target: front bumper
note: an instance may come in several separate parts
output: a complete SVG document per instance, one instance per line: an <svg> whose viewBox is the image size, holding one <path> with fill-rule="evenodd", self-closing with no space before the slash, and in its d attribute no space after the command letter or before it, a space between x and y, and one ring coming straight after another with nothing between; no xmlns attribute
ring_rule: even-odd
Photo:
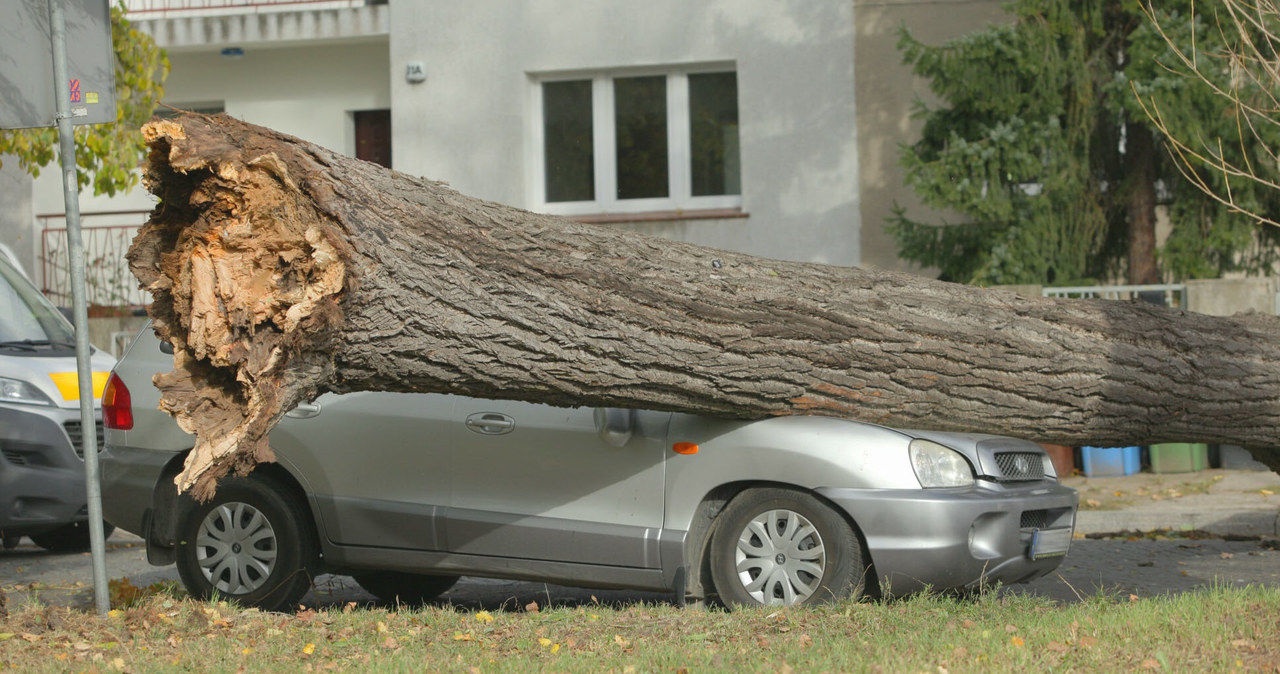
<svg viewBox="0 0 1280 674"><path fill-rule="evenodd" d="M83 459L76 453L83 448L73 446L72 436L80 437L80 411L75 409L7 404L0 404L0 529L6 537L37 534L68 524L87 521L87 501Z"/></svg>
<svg viewBox="0 0 1280 674"><path fill-rule="evenodd" d="M1012 486L981 482L973 487L961 489L911 490L818 489L817 492L849 513L863 534L884 595L902 595L925 589L940 590L969 589L996 583L1008 584L1025 582L1049 573L1061 563L1063 556L1032 558L1032 539L1038 529L1069 535L1073 532L1078 501L1077 491L1052 481Z"/></svg>

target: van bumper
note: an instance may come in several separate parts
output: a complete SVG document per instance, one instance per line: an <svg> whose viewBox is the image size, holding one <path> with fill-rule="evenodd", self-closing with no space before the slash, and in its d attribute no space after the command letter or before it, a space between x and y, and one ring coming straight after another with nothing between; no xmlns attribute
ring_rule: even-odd
<svg viewBox="0 0 1280 674"><path fill-rule="evenodd" d="M5 537L38 534L69 524L88 521L84 465L70 436L80 434L80 411L76 409L0 403L0 531Z"/></svg>

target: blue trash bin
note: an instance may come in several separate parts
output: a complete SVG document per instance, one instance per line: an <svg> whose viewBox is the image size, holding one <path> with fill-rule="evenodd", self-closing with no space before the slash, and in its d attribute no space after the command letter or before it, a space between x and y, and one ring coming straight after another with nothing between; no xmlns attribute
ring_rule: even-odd
<svg viewBox="0 0 1280 674"><path fill-rule="evenodd" d="M1138 446L1111 448L1087 447L1081 447L1081 455L1084 473L1086 477L1126 476L1138 473L1141 467L1140 450Z"/></svg>

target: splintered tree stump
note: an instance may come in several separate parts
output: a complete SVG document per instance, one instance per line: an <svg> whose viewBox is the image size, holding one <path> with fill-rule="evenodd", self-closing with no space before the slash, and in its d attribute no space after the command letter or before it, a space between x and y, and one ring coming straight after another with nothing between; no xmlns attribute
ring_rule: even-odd
<svg viewBox="0 0 1280 674"><path fill-rule="evenodd" d="M1162 441L1202 441L1243 445L1278 469L1280 358L1276 317L1212 317L1138 303L1032 298L901 274L766 259L633 234L469 198L443 185L385 169L230 117L189 114L143 127L150 148L144 183L161 200L129 251L131 269L154 298L149 309L158 335L175 346L174 371L156 376L162 404L197 441L178 483L202 499L214 493L217 477L272 459L267 434L286 411L324 391L440 392L564 405L658 409L736 418L813 413L905 427L1000 433L1060 444L1110 445Z"/></svg>

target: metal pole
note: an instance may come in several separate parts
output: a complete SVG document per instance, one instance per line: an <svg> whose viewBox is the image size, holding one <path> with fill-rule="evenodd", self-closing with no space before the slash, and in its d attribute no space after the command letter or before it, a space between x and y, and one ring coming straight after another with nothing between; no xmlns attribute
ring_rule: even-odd
<svg viewBox="0 0 1280 674"><path fill-rule="evenodd" d="M60 162L62 167L74 323L83 444L95 605L99 615L105 617L109 610L105 557L105 546L100 487L92 375L85 284L85 267L78 197L79 192L71 111L68 62L66 48L66 22L62 0L49 0L54 68L54 88L56 92L56 114L60 147Z"/></svg>

